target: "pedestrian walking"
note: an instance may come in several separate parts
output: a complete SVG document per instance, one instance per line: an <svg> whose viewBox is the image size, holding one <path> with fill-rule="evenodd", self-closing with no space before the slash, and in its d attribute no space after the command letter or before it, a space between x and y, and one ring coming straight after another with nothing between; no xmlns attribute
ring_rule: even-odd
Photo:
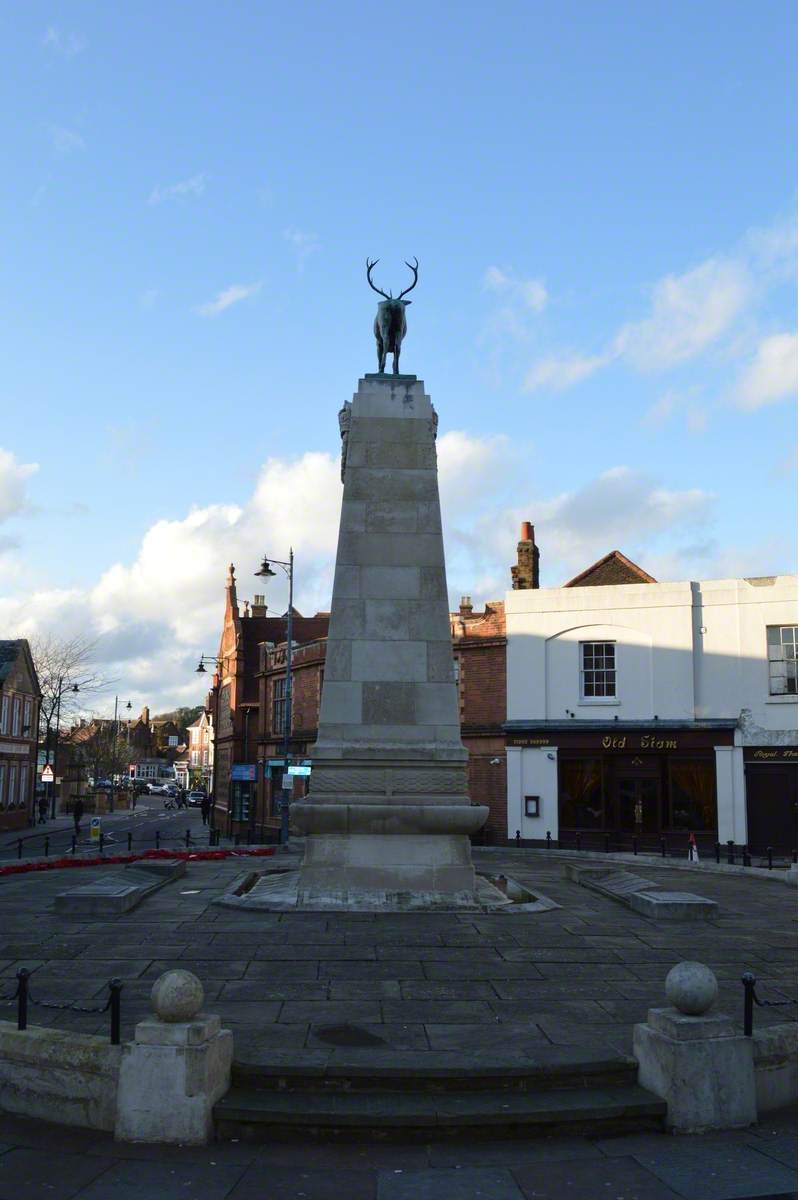
<svg viewBox="0 0 798 1200"><path fill-rule="evenodd" d="M77 796L73 808L73 816L75 828L75 832L76 838L80 833L80 825L84 810L83 800Z"/></svg>
<svg viewBox="0 0 798 1200"><path fill-rule="evenodd" d="M209 820L210 810L210 800L207 795L203 797L201 804L201 809L203 825L207 825Z"/></svg>
<svg viewBox="0 0 798 1200"><path fill-rule="evenodd" d="M48 811L48 803L46 795L39 798L38 807L39 814L38 823L46 823Z"/></svg>

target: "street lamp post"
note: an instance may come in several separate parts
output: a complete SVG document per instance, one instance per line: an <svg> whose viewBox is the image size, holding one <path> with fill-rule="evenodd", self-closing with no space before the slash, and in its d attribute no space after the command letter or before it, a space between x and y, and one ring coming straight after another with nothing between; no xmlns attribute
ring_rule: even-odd
<svg viewBox="0 0 798 1200"><path fill-rule="evenodd" d="M52 820L56 818L56 799L55 790L57 778L57 763L59 743L61 699L66 689L66 677L62 675L58 680L55 725L55 744L53 754L53 781L49 786L51 790L50 815ZM46 766L50 761L50 723L48 719L46 741ZM74 693L78 693L80 688L78 683L74 683L69 689Z"/></svg>
<svg viewBox="0 0 798 1200"><path fill-rule="evenodd" d="M254 574L259 577L268 578L275 576L276 572L272 568L272 564L280 566L288 576L289 590L286 637L286 682L285 686L283 734L283 775L279 808L281 820L280 840L284 847L288 845L291 789L289 785L290 747L292 728L292 648L293 626L293 591L294 563L293 548L289 549L289 560L285 562L264 557L260 569Z"/></svg>
<svg viewBox="0 0 798 1200"><path fill-rule="evenodd" d="M109 813L114 813L115 807L116 772L115 771L117 760L118 734L118 708L119 698L117 694L115 697L114 716L113 737L113 757L111 765L111 787L109 807ZM131 710L132 706L131 702L127 701L125 706L127 710Z"/></svg>
<svg viewBox="0 0 798 1200"><path fill-rule="evenodd" d="M211 779L211 803L209 820L210 824L210 834L212 838L215 832L215 818L217 771L216 754L218 747L216 743L219 731L219 695L221 684L221 675L224 659L219 656L211 656L202 654L195 672L202 674L206 673L205 663L213 663L216 671L219 676L219 683L216 688L213 722L214 756L214 761Z"/></svg>

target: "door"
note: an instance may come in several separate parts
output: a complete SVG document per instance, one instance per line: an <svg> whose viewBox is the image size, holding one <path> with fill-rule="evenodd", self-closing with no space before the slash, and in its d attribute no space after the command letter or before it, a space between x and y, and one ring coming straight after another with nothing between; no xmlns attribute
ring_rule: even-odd
<svg viewBox="0 0 798 1200"><path fill-rule="evenodd" d="M626 776L620 775L616 782L617 824L618 831L645 836L656 836L660 831L660 779L651 775Z"/></svg>
<svg viewBox="0 0 798 1200"><path fill-rule="evenodd" d="M798 767L790 764L770 764L766 765L748 764L745 769L748 840L749 847L756 853L765 853L768 847L772 847L777 853L787 854L798 847Z"/></svg>

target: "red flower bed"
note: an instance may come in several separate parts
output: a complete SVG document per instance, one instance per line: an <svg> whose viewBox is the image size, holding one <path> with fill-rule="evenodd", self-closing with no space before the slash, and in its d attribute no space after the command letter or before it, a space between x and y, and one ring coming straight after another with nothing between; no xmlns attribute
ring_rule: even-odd
<svg viewBox="0 0 798 1200"><path fill-rule="evenodd" d="M0 875L12 875L37 871L87 867L129 863L145 859L159 858L166 859L183 859L189 861L206 861L221 860L231 857L269 856L275 854L275 847L218 849L202 851L155 849L138 853L105 855L85 858L62 857L27 863L19 862L0 867Z"/></svg>

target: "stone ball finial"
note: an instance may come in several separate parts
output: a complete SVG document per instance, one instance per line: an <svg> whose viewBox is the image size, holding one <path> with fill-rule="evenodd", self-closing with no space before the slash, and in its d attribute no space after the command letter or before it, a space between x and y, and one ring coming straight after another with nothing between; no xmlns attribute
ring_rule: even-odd
<svg viewBox="0 0 798 1200"><path fill-rule="evenodd" d="M166 972L158 978L152 988L151 999L154 1012L159 1019L165 1022L173 1023L189 1021L200 1012L204 999L204 990L201 981L191 972L181 969L175 969Z"/></svg>
<svg viewBox="0 0 798 1200"><path fill-rule="evenodd" d="M685 1015L700 1016L707 1012L717 999L718 991L717 979L709 967L699 962L685 961L673 967L666 976L665 987L666 995L671 1004Z"/></svg>

